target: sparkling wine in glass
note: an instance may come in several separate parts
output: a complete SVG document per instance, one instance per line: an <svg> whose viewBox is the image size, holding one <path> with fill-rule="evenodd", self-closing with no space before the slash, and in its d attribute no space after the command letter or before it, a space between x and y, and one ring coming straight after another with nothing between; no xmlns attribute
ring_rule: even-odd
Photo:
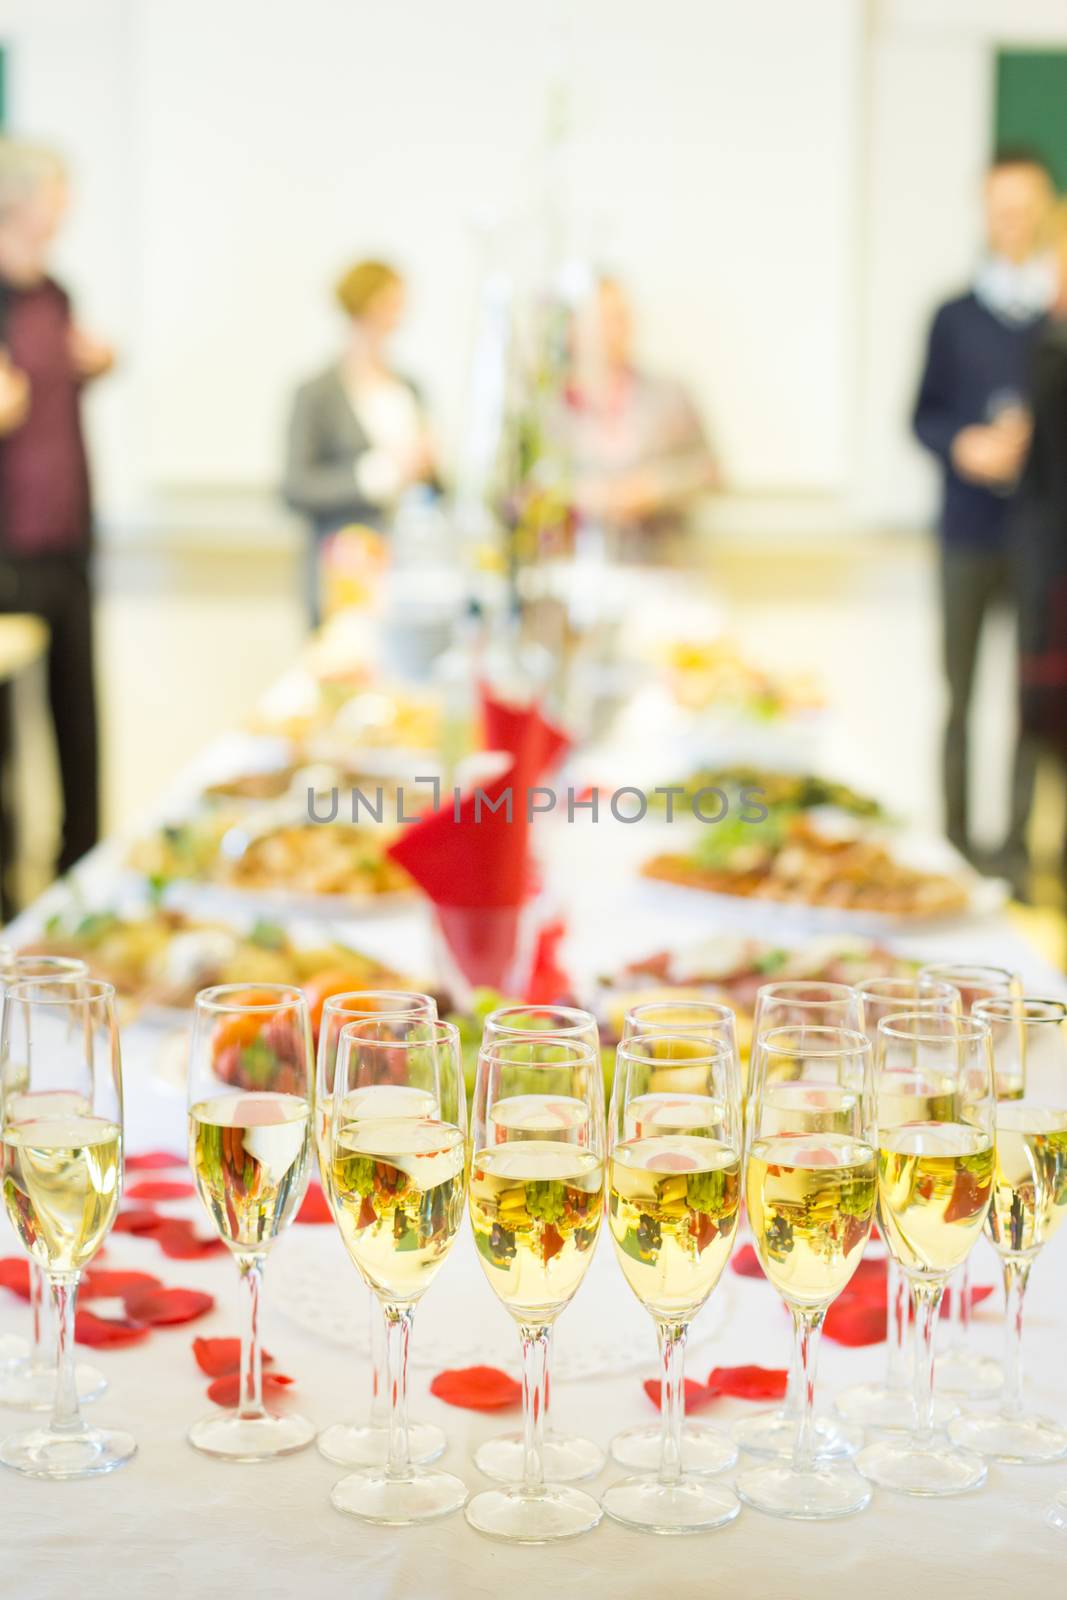
<svg viewBox="0 0 1067 1600"><path fill-rule="evenodd" d="M192 1425L189 1442L206 1454L239 1461L265 1461L305 1448L315 1437L314 1425L301 1415L270 1413L263 1400L260 1328L262 1284L266 1259L277 1238L292 1223L307 1187L311 1156L312 1052L307 1000L301 990L285 985L229 985L206 988L197 995L188 1076L189 1160L199 1198L215 1230L234 1256L245 1295L245 1324L242 1337L239 1400L236 1410L213 1413Z"/></svg>
<svg viewBox="0 0 1067 1600"><path fill-rule="evenodd" d="M368 1522L403 1526L432 1520L463 1507L467 1487L454 1475L411 1461L406 1413L409 1341L416 1304L447 1258L462 1222L466 1187L466 1107L459 1034L452 1023L387 1015L344 1024L338 1043L330 1129L330 1187L333 1210L348 1254L382 1307L386 1321L389 1445L386 1463L353 1472L335 1484L330 1500L336 1509Z"/></svg>
<svg viewBox="0 0 1067 1600"><path fill-rule="evenodd" d="M740 1472L735 1486L744 1501L772 1515L808 1520L838 1517L861 1510L869 1502L870 1489L848 1461L830 1461L817 1454L813 1422L816 1360L821 1329L828 1308L849 1282L863 1255L874 1214L877 1188L871 1048L864 1034L844 1027L804 1026L774 1028L762 1035L757 1070L750 1097L745 1187L748 1216L761 1266L792 1314L803 1401L790 1459L772 1459Z"/></svg>
<svg viewBox="0 0 1067 1600"><path fill-rule="evenodd" d="M17 981L5 990L0 1055L5 1067L0 1098L3 1198L10 1220L28 1256L47 1278L57 1331L54 1405L50 1423L6 1439L0 1447L0 1461L28 1476L57 1479L87 1477L115 1470L133 1456L137 1444L127 1432L87 1426L80 1414L74 1348L76 1301L81 1274L100 1248L114 1221L121 1192L123 1164L123 1120L120 1045L112 985L68 975ZM16 1062L20 1071L9 1078L5 1069Z"/></svg>
<svg viewBox="0 0 1067 1600"><path fill-rule="evenodd" d="M718 1283L734 1245L741 1200L742 1100L737 1061L728 1043L705 1036L642 1033L619 1045L608 1126L608 1223L619 1264L631 1289L653 1318L661 1355L661 1455L655 1473L634 1475L610 1485L603 1497L604 1510L615 1520L642 1530L670 1534L708 1530L734 1520L741 1504L730 1488L685 1471L682 1432L684 1409L684 1355L689 1326Z"/></svg>
<svg viewBox="0 0 1067 1600"><path fill-rule="evenodd" d="M546 1482L543 1459L543 1427L548 1370L549 1330L578 1290L592 1260L603 1210L605 1171L603 1088L600 1058L585 1042L551 1036L544 1038L486 1038L480 1053L472 1114L472 1146L469 1209L479 1261L494 1292L519 1328L523 1359L524 1469L521 1483L482 1491L467 1504L466 1518L477 1531L508 1541L539 1543L574 1536L594 1527L603 1516L598 1502L574 1485Z"/></svg>
<svg viewBox="0 0 1067 1600"><path fill-rule="evenodd" d="M885 1243L910 1281L917 1329L915 1427L911 1434L894 1434L866 1447L856 1460L862 1474L882 1487L921 1496L941 1496L970 1490L984 1482L987 1467L979 1456L956 1448L937 1429L934 1412L934 1340L942 1297L949 1275L964 1262L982 1231L991 1202L995 1165L995 1094L990 1028L980 1019L943 1013L914 1012L885 1016L879 1023L876 1061L878 1097L878 1208ZM895 1079L911 1071L946 1086L946 1092L921 1115L897 1093Z"/></svg>
<svg viewBox="0 0 1067 1600"><path fill-rule="evenodd" d="M329 1132L331 1124L335 1067L338 1039L345 1023L387 1015L405 1019L437 1019L436 1001L428 994L398 990L365 990L338 994L325 1001L319 1030L316 1079L316 1143L323 1189L331 1210ZM332 1423L320 1432L316 1443L320 1453L336 1464L349 1467L385 1465L389 1446L389 1414L387 1390L385 1321L379 1301L372 1292L368 1296L369 1338L372 1366L372 1388L370 1412L365 1422ZM410 1458L418 1464L433 1461L445 1452L446 1436L437 1424L408 1419ZM379 1108L387 1114L390 1108L389 1100L378 1095Z"/></svg>

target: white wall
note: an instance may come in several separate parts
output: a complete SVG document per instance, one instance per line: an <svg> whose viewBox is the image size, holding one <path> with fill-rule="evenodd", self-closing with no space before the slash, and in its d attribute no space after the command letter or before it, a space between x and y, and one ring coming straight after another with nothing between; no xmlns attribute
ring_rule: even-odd
<svg viewBox="0 0 1067 1600"><path fill-rule="evenodd" d="M64 258L93 318L131 348L123 449L111 431L101 464L108 506L129 505L134 487L266 484L275 476L286 397L293 380L329 356L336 334L325 287L348 257L370 249L392 255L409 270L414 298L404 357L428 386L449 435L461 406L478 256L471 225L480 214L521 204L535 187L550 84L562 76L570 85L574 132L567 177L585 237L634 281L649 360L687 375L707 408L730 480L742 489L838 489L846 474L850 310L855 182L857 7L849 0L660 0L553 0L532 10L497 0L300 0L0 0L0 36L11 42L14 125L60 139L75 156L83 188Z"/></svg>

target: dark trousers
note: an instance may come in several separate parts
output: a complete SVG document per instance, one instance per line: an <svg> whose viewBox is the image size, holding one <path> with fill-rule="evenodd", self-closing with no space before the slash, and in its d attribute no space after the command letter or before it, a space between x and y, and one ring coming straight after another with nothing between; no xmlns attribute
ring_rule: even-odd
<svg viewBox="0 0 1067 1600"><path fill-rule="evenodd" d="M88 554L74 554L32 558L0 557L0 612L27 612L41 616L51 630L47 667L47 690L57 749L63 801L63 829L56 870L62 875L97 842L99 831L98 737L93 659L92 597ZM18 856L13 789L10 686L0 687L0 909L6 921L15 906L14 864Z"/></svg>
<svg viewBox="0 0 1067 1600"><path fill-rule="evenodd" d="M1005 553L989 553L943 547L941 565L944 667L949 695L949 707L944 739L943 774L946 830L951 841L967 855L973 850L969 829L968 784L969 718L975 672L984 622L994 609L1014 604L1014 583L1010 559ZM1022 872L1026 862L1026 827L1032 803L1037 760L1035 741L1022 735L1017 740L1013 763L1009 828L1002 850L1005 868Z"/></svg>

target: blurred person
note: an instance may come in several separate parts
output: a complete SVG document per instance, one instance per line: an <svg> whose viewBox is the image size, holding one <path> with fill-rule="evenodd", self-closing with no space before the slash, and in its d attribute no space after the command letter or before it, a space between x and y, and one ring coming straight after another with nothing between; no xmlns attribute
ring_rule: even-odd
<svg viewBox="0 0 1067 1600"><path fill-rule="evenodd" d="M83 331L74 320L69 295L47 271L52 245L68 205L67 175L61 158L50 150L4 138L0 142L0 611L36 613L51 629L46 679L62 786L63 830L57 868L62 874L96 843L98 835L98 746L93 654L91 562L92 511L89 472L81 418L81 394L86 383L109 371L114 359L109 348ZM14 907L15 834L11 786L10 694L6 685L0 691L0 902L5 919Z"/></svg>
<svg viewBox="0 0 1067 1600"><path fill-rule="evenodd" d="M918 439L938 458L944 472L940 520L943 657L949 700L942 759L946 831L951 841L972 861L975 857L968 810L968 721L982 628L993 607L1011 604L1012 584L1008 531L1011 499L1017 487L1029 442L1028 396L1033 353L1054 293L1054 272L1043 244L1054 191L1042 159L1028 151L1005 151L997 155L986 173L984 195L987 254L969 291L941 305L933 320L913 422ZM1009 875L1017 892L1024 892L1027 867L1025 832L1033 794L1036 751L1023 733L1015 745L1008 833L992 864Z"/></svg>
<svg viewBox="0 0 1067 1600"><path fill-rule="evenodd" d="M319 565L322 541L345 525L360 523L385 531L404 493L418 484L436 484L436 465L427 418L414 383L391 368L388 347L405 311L406 291L402 277L390 264L366 259L348 268L335 287L335 298L348 320L347 338L340 358L297 390L290 418L284 484L285 501L309 519L308 604L312 626L320 620Z"/></svg>
<svg viewBox="0 0 1067 1600"><path fill-rule="evenodd" d="M718 474L698 408L680 382L643 371L634 358L633 311L625 288L616 278L605 274L598 279L590 304L576 317L572 345L572 376L564 394L562 427L578 511L590 521L603 523L619 533L623 547L647 553L685 530L687 515L697 497L718 485Z"/></svg>

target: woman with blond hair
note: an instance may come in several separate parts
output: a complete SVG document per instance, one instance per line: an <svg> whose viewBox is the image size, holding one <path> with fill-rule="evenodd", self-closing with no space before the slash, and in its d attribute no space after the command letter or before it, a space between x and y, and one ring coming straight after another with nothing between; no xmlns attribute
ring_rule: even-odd
<svg viewBox="0 0 1067 1600"><path fill-rule="evenodd" d="M414 384L393 369L388 358L388 345L403 316L407 291L400 273L383 261L362 260L348 269L336 285L335 298L348 320L348 335L340 360L300 387L295 397L289 429L284 486L286 502L309 518L310 532L308 601L312 624L319 620L319 552L324 539L345 525L357 522L385 530L403 494L417 484L435 482L435 463L426 417Z"/></svg>

